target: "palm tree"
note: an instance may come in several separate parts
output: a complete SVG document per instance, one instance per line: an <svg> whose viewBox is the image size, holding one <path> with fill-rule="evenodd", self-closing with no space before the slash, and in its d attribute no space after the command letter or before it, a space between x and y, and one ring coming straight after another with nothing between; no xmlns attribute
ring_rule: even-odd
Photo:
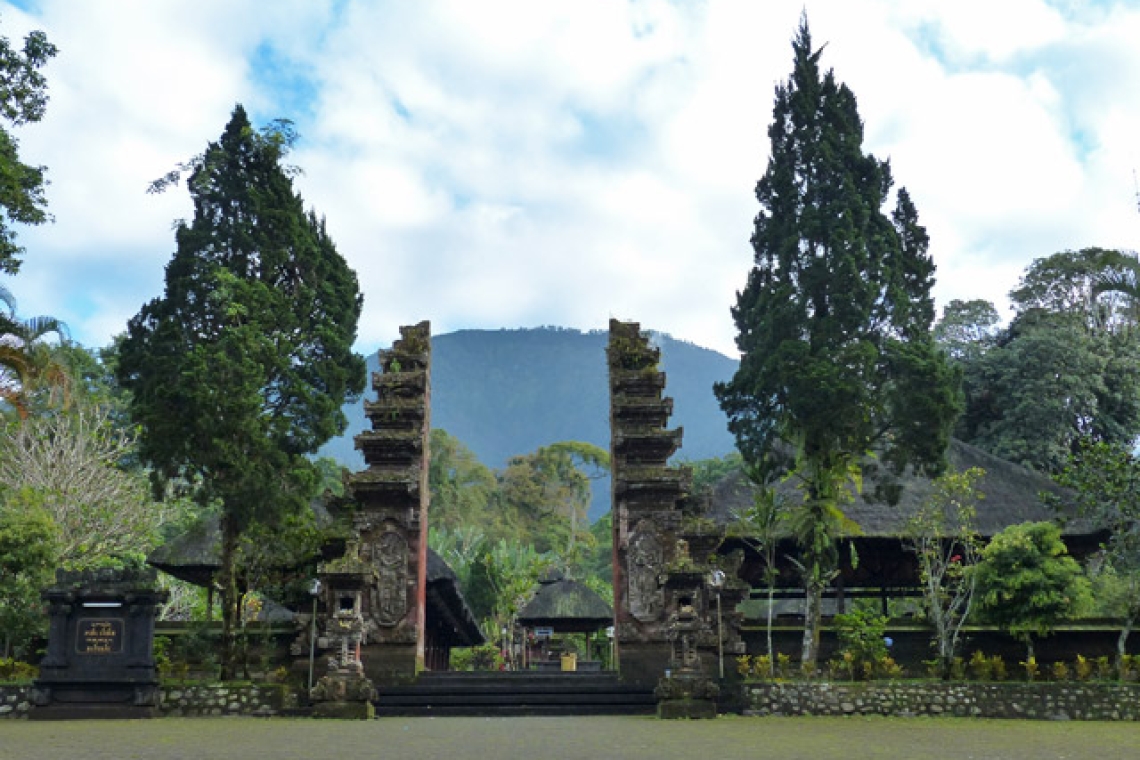
<svg viewBox="0 0 1140 760"><path fill-rule="evenodd" d="M67 327L56 318L43 316L23 320L16 315L16 300L7 288L0 284L0 302L5 308L0 310L0 404L14 410L22 421L30 414L31 402L42 392L46 392L49 403L59 401L66 405L69 398L70 376L65 365L58 360L49 344L42 339L53 333L62 341L68 341Z"/></svg>
<svg viewBox="0 0 1140 760"><path fill-rule="evenodd" d="M1140 254L1134 251L1105 250L1102 255L1100 271L1093 277L1091 295L1094 300L1103 293L1116 293L1124 297L1125 303L1123 307L1128 316L1128 324L1136 324L1140 319Z"/></svg>

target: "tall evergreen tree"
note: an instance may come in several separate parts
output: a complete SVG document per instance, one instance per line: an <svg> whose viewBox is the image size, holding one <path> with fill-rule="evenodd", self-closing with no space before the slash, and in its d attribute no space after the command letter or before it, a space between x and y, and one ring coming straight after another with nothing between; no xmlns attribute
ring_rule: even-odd
<svg viewBox="0 0 1140 760"><path fill-rule="evenodd" d="M317 485L317 471L307 456L346 426L341 405L364 390L364 360L352 351L362 302L356 276L336 250L322 220L305 210L282 161L292 136L278 126L259 132L252 129L242 106L237 106L219 141L185 165L194 209L193 221L176 226L177 249L166 271L165 296L150 302L130 321L118 368L120 383L132 393L132 415L141 428L141 453L160 475L191 482L204 509L220 507L222 532L221 589L227 677L233 675L236 628L242 595L237 564L240 539L256 526L271 529L307 506ZM178 182L175 172L164 183Z"/></svg>
<svg viewBox="0 0 1140 760"><path fill-rule="evenodd" d="M733 311L742 359L735 377L715 389L746 462L769 477L791 472L801 486L803 498L788 519L799 543L807 602L803 660L813 665L817 656L821 595L837 568L836 535L847 526L842 507L861 478L862 458L874 448L895 470L909 463L935 474L942 467L949 431L959 407L957 377L931 338L933 265L927 251L929 241L908 193L899 190L893 215L884 214L892 183L889 165L862 151L863 127L853 93L829 71L822 74L805 15L793 43L794 67L790 80L776 87L769 164L755 191L761 206L752 237L755 265Z"/></svg>

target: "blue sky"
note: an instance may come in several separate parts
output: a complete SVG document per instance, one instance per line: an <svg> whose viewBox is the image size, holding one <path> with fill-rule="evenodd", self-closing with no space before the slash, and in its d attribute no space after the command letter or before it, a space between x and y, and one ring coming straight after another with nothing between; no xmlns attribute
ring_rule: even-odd
<svg viewBox="0 0 1140 760"><path fill-rule="evenodd" d="M805 6L824 61L858 96L869 151L891 159L896 182L908 188L930 233L938 272L937 299L987 298L1001 305L1032 258L1090 245L1140 249L1140 223L1133 175L1140 161L1140 3L1025 0L861 0L710 0L690 2L600 0L400 2L281 0L0 0L0 33L14 40L42 28L61 51L47 69L52 98L44 121L18 130L24 160L49 166L48 198L56 223L20 232L28 253L21 274L7 282L24 314L61 317L85 346L104 345L148 299L161 295L163 270L173 250L172 220L190 214L185 189L147 196L146 185L218 137L235 103L242 102L258 122L290 117L302 135L292 160L305 171L296 184L359 275L366 303L358 348L368 353L396 338L398 326L430 318L436 331L550 325L598 330L615 316L733 355L732 304L752 261L748 240L757 208L752 189L765 167L773 86L790 74L790 38Z"/></svg>

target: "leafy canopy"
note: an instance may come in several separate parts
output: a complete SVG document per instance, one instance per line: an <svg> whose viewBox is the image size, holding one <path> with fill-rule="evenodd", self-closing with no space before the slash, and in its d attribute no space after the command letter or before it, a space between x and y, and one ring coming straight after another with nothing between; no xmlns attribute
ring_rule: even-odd
<svg viewBox="0 0 1140 760"><path fill-rule="evenodd" d="M25 39L22 50L14 48L8 38L0 36L0 122L0 184L0 272L14 274L18 269L23 248L17 244L13 223L38 225L47 221L45 189L45 167L25 164L21 159L18 142L10 128L42 120L48 99L46 79L40 71L57 51L42 31L33 31Z"/></svg>
<svg viewBox="0 0 1140 760"><path fill-rule="evenodd" d="M974 569L978 598L978 611L984 620L1003 628L1032 646L1032 638L1049 634L1059 621L1078 615L1089 601L1088 583L1076 561L1068 554L1057 525L1049 522L1014 524L999 532L982 551L979 562Z"/></svg>
<svg viewBox="0 0 1140 760"><path fill-rule="evenodd" d="M768 168L755 189L760 205L752 238L755 264L733 310L742 358L737 375L715 389L745 460L787 469L789 462L772 460L781 448L796 450L816 470L841 471L875 445L883 447L888 461L900 465L910 460L935 472L940 468L951 422L957 414L956 378L931 340L933 263L927 251L929 241L909 194L900 188L892 214L884 213L892 182L889 165L862 151L863 130L853 93L829 71L822 75L805 19L793 44L795 66L790 81L777 87Z"/></svg>
<svg viewBox="0 0 1140 760"><path fill-rule="evenodd" d="M361 304L356 277L335 248L322 220L306 210L280 163L287 144L254 131L239 105L221 138L195 161L187 183L194 205L194 221L176 228L177 251L166 269L166 295L147 304L130 322L118 364L119 381L133 394L132 413L142 428L142 455L167 477L185 476L200 483L202 500L221 499L238 522L269 518L284 505L306 503L315 477L305 456L346 427L341 404L364 390L364 364L352 350Z"/></svg>
<svg viewBox="0 0 1140 760"><path fill-rule="evenodd" d="M760 207L751 241L755 263L732 311L742 361L733 379L714 388L745 461L765 481L788 473L797 479L805 495L788 522L801 550L807 599L804 662L814 662L821 588L829 582L836 563L834 539L844 523L843 504L860 480L862 458L874 448L895 472L908 464L935 474L942 468L951 425L958 412L958 379L931 338L933 263L928 253L929 239L908 192L900 188L891 214L884 212L893 185L889 165L862 151L863 129L854 94L830 72L822 73L805 16L793 41L794 67L790 80L776 87L768 167L755 188Z"/></svg>
<svg viewBox="0 0 1140 760"><path fill-rule="evenodd" d="M991 338L983 334L976 342L963 345L957 355L963 367L967 406L955 435L995 455L1044 472L1059 473L1083 438L1131 447L1140 433L1140 334L1136 330L1136 302L1124 291L1110 289L1104 284L1118 276L1127 257L1115 251L1091 248L1065 251L1035 260L1010 295L1017 312L1009 326Z"/></svg>
<svg viewBox="0 0 1140 760"><path fill-rule="evenodd" d="M347 426L341 406L362 392L365 378L364 360L352 351L362 302L356 276L336 250L322 219L305 210L282 160L293 138L287 130L254 131L239 104L218 141L156 185L174 184L185 169L194 211L193 221L176 225L176 252L167 267L164 296L147 303L131 321L119 352L118 379L131 394L131 415L141 427L141 455L160 477L191 483L203 508L221 507L223 628L227 677L234 673L234 629L245 590L239 582L238 560L255 561L240 543L254 531L284 527L309 504L321 477L308 455Z"/></svg>

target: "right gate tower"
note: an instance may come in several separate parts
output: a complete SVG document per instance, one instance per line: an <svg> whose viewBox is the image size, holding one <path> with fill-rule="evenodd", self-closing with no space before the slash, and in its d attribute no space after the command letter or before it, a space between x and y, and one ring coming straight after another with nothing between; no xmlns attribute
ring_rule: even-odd
<svg viewBox="0 0 1140 760"><path fill-rule="evenodd" d="M615 638L622 680L647 685L656 684L668 668L677 666L681 646L678 621L687 621L684 648L699 655L702 668L711 674L718 672L716 658L743 652L736 607L748 589L735 578L740 559L716 556L724 531L703 518L701 506L688 501L692 480L691 468L669 466L668 459L681 447L682 429L666 429L673 407L673 399L663 396L666 378L660 367L660 353L637 323L610 320L608 355L610 402ZM717 569L725 573L727 586L716 588L709 581ZM721 595L722 619L717 619L716 594Z"/></svg>

